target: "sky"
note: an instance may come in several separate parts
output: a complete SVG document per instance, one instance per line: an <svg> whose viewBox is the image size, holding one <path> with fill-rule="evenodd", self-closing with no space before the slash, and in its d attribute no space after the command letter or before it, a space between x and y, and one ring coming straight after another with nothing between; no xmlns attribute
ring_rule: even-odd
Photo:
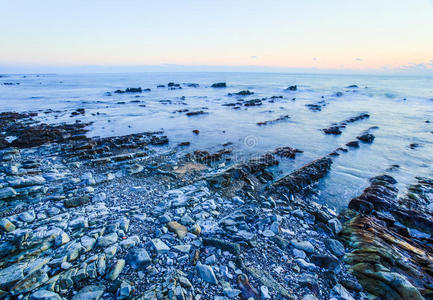
<svg viewBox="0 0 433 300"><path fill-rule="evenodd" d="M297 70L375 72L396 72L433 73L433 0L276 0L217 0L171 0L167 1L123 0L80 0L68 1L0 0L0 72L15 70L42 70L69 69L74 70L127 69L220 70Z"/></svg>

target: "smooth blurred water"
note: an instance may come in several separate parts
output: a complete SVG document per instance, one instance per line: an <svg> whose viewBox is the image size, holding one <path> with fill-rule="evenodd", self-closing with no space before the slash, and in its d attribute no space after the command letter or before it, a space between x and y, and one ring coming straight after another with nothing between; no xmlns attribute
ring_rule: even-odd
<svg viewBox="0 0 433 300"><path fill-rule="evenodd" d="M363 144L358 148L335 158L331 173L319 184L320 192L319 200L337 209L345 207L350 199L360 193L368 184L368 178L383 173L393 165L398 164L400 168L388 172L398 180L400 189L413 182L415 176L433 176L433 77L406 76L328 75L252 73L131 73L125 74L29 75L12 75L0 78L0 82L19 82L21 85L5 86L0 84L0 111L63 110L55 120L51 114L40 114L40 119L45 122L73 122L77 119L93 122L89 136L109 136L164 129L170 140L170 147L184 141L190 141L191 145L186 151L198 149L219 150L225 142L233 142L235 160L262 154L281 146L295 147L305 151L294 160L282 159L281 165L274 170L278 176L282 176L310 161L320 157L352 140L363 131L372 126L380 126L373 132L376 138L372 145ZM221 104L236 101L236 97L226 95L246 89L253 91L255 95L238 97L244 100L282 95L284 99L276 99L274 103L263 101L263 105L235 110ZM371 118L348 125L340 136L326 135L319 130L361 112L369 112ZM152 90L138 94L114 94L106 96L104 92L138 86ZM180 109L205 110L209 114L190 117L175 111ZM275 119L283 115L290 115L290 120L258 127L257 122ZM316 103L324 99L326 103L321 112L312 112L304 105ZM168 82L180 83L183 89L155 88L159 84L167 85ZM227 81L228 88L218 89L209 87L213 82ZM70 117L71 110L85 108L86 116ZM290 85L298 85L298 91L284 91ZM187 87L181 83L198 83L198 88ZM418 143L421 147L414 149L408 148L411 143ZM193 135L192 129L200 129L200 135ZM345 88L353 84L359 85L358 89ZM172 104L163 104L159 100L171 100ZM337 97L335 92L343 92L343 97ZM130 103L139 99L142 103Z"/></svg>

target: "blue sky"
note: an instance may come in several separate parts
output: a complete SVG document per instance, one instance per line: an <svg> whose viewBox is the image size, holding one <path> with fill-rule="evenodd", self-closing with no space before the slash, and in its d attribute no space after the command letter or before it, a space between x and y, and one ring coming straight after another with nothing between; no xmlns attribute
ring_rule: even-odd
<svg viewBox="0 0 433 300"><path fill-rule="evenodd" d="M66 68L77 69L87 66L94 68L132 68L143 65L149 68L176 69L183 68L196 70L228 68L232 70L254 69L339 71L432 72L433 65L433 0L369 0L355 1L349 0L259 1L255 0L243 1L200 1L196 0L180 1L82 0L68 1L0 0L0 25L2 29L0 47L0 68L21 70Z"/></svg>

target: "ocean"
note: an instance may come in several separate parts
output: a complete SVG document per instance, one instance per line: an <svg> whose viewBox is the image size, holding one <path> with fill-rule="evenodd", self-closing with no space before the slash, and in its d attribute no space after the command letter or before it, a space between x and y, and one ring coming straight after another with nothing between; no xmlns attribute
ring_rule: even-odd
<svg viewBox="0 0 433 300"><path fill-rule="evenodd" d="M39 111L38 121L50 123L71 122L92 122L88 135L106 137L149 131L164 130L170 141L169 146L162 146L160 151L168 151L181 142L191 142L190 146L180 151L179 156L197 149L215 151L224 148L223 144L232 143L233 157L231 164L272 151L277 147L288 146L302 150L295 159L281 158L281 164L272 170L279 179L305 164L323 156L353 140L363 132L374 126L370 131L376 137L372 144L360 143L360 147L335 157L330 173L318 184L316 200L338 210L345 208L350 200L361 193L368 184L368 178L387 173L397 179L400 191L405 192L408 184L415 183L415 176L433 176L433 77L352 75L249 73L178 73L75 74L35 74L1 75L0 80L0 111ZM368 113L370 118L347 124L340 135L328 135L320 130L361 113ZM141 93L113 93L117 89L124 90L133 86L151 90ZM248 89L255 94L245 96L227 95ZM211 88L214 82L227 82L227 88ZM246 101L260 98L260 105L245 106ZM71 112L80 108L85 108L85 114L71 116ZM168 82L179 84L181 89L167 89ZM275 120L283 116L282 120L259 126L258 122ZM186 112L203 111L201 115L187 116ZM286 90L288 86L297 86L296 91ZM191 132L196 129L201 132L197 135ZM2 83L20 83L6 86ZM46 113L54 109L57 113Z"/></svg>

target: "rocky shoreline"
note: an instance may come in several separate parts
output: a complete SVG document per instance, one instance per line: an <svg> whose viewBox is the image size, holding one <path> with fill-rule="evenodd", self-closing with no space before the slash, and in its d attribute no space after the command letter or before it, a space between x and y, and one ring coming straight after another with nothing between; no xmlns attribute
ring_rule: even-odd
<svg viewBox="0 0 433 300"><path fill-rule="evenodd" d="M315 184L328 174L334 156L350 151L352 142L280 178L275 177L271 169L279 163L279 156L294 159L301 150L287 146L235 165L230 160L232 152L229 146L217 152L197 151L180 156L162 131L107 138L89 138L85 136L87 123L50 125L37 123L33 118L35 114L1 113L0 118L1 135L0 222L0 297L6 299L303 299L433 299L433 206L433 179L421 178L409 188L407 194L399 197L395 179L385 174L371 179L371 185L358 197L351 200L348 209L339 214L316 202L307 194L314 193ZM325 133L336 134L349 123L369 117L363 114L326 128ZM375 137L366 130L357 138L371 144ZM285 120L287 116L258 125ZM226 84L218 83L214 88L223 88ZM7 136L15 136L13 141L6 141ZM260 105L252 101L243 105Z"/></svg>

